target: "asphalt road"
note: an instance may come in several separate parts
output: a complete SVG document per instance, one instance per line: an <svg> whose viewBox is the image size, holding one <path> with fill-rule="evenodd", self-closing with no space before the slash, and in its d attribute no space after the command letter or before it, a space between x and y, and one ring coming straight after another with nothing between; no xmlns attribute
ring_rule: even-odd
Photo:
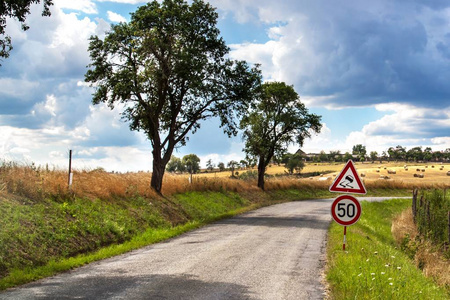
<svg viewBox="0 0 450 300"><path fill-rule="evenodd" d="M325 291L322 280L325 258L326 234L331 220L330 211L332 199L284 203L267 207L209 225L167 241L109 259L98 262L46 279L0 293L0 299L272 299L323 299Z"/></svg>

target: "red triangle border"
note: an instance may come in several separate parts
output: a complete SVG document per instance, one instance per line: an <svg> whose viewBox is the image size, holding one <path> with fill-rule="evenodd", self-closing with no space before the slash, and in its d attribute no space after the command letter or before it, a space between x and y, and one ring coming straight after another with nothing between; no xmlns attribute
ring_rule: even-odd
<svg viewBox="0 0 450 300"><path fill-rule="evenodd" d="M351 193L362 194L366 194L367 192L364 185L361 180L356 170L352 160L349 160L339 175L335 180L329 189L330 192L338 192ZM338 184L346 173L347 173L348 169L350 169L354 176L358 185L359 189L352 189L342 188L337 186Z"/></svg>

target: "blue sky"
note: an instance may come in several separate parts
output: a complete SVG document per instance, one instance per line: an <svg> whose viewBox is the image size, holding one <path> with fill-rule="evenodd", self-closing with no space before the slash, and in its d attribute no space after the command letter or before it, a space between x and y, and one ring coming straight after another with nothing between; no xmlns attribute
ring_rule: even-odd
<svg viewBox="0 0 450 300"><path fill-rule="evenodd" d="M349 152L354 144L364 144L369 151L385 151L392 146L402 145L408 149L417 146L430 147L434 150L450 149L450 4L447 0L423 1L385 0L372 1L280 0L209 0L219 14L218 26L230 49L230 58L261 64L264 80L283 81L293 86L310 111L322 116L323 128L321 133L305 141L304 152L336 151ZM7 33L12 37L14 49L0 68L0 158L60 167L66 167L69 149L74 149L74 167L81 168L103 167L108 170L125 171L151 170L151 144L142 134L130 131L127 124L120 119L120 108L113 111L104 106L91 104L92 89L83 82L89 59L87 50L89 35L102 36L112 23L129 21L129 14L147 1L131 0L54 0L51 18L40 17L41 5L35 5L26 22L31 28L24 33L16 21L7 20ZM204 121L200 130L191 136L187 146L177 149L174 154L180 157L190 153L198 154L203 165L210 159L217 163L243 159L242 142L240 136L230 139L219 129L217 120ZM291 145L290 150L295 151L299 146Z"/></svg>

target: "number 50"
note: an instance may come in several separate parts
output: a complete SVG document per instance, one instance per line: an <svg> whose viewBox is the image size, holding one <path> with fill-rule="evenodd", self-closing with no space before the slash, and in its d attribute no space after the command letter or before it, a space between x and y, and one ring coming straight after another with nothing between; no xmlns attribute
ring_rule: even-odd
<svg viewBox="0 0 450 300"><path fill-rule="evenodd" d="M337 211L338 211L337 215L342 218L346 216L350 218L354 217L356 213L356 206L352 203L339 203L337 206Z"/></svg>

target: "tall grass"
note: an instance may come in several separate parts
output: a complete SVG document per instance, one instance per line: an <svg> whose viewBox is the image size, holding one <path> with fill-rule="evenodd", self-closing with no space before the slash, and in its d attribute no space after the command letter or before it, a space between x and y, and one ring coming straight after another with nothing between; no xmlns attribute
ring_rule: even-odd
<svg viewBox="0 0 450 300"><path fill-rule="evenodd" d="M46 198L61 199L72 197L99 199L123 198L139 195L150 198L158 197L149 186L151 173L142 172L136 173L109 173L102 170L74 170L73 185L69 191L68 186L68 179L67 172L62 170L53 170L32 164L23 164L2 161L0 165L0 193L24 197L31 201L41 201ZM164 177L162 193L166 196L171 196L176 194L194 191L230 191L242 193L251 193L258 191L256 179L251 176L245 179L233 179L226 177L218 177L195 175L191 184L186 175L175 175L167 173ZM316 179L303 179L287 176L269 176L266 180L266 190L270 191L296 189L297 190L326 192L331 184L331 179L320 181ZM369 193L383 190L393 193L397 191L409 191L415 188L450 187L450 181L437 184L419 184L405 181L387 180L365 180L365 185Z"/></svg>
<svg viewBox="0 0 450 300"><path fill-rule="evenodd" d="M328 242L328 263L327 278L329 282L333 299L448 299L450 295L444 288L440 288L422 274L407 255L398 246L391 232L392 221L394 217L410 206L410 198L400 200L392 200L381 202L368 202L362 201L362 217L355 225L349 227L347 231L347 244L346 251L342 251L343 227L333 222L330 230Z"/></svg>
<svg viewBox="0 0 450 300"><path fill-rule="evenodd" d="M416 224L419 233L426 238L430 239L434 244L446 244L450 245L450 232L449 234L450 226L448 216L450 212L450 194L449 190L433 189L431 190L422 190L414 202L413 207L414 220Z"/></svg>

